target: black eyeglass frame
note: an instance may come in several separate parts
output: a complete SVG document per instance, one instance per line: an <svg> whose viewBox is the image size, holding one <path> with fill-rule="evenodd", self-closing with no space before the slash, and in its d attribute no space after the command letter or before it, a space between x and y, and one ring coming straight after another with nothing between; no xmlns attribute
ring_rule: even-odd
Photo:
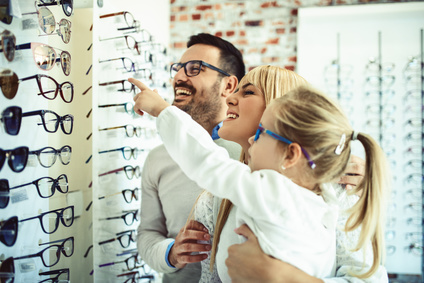
<svg viewBox="0 0 424 283"><path fill-rule="evenodd" d="M181 70L181 68L184 68L185 75L188 77L193 77L199 75L201 70L203 66L207 67L220 73L227 77L232 75L219 68L205 62L201 60L191 60L184 63L175 63L171 65L170 72L170 77L173 78L173 71L177 72L175 74ZM187 72L187 64L192 64L195 63L199 64L198 68L198 72L195 74L190 74L190 76Z"/></svg>

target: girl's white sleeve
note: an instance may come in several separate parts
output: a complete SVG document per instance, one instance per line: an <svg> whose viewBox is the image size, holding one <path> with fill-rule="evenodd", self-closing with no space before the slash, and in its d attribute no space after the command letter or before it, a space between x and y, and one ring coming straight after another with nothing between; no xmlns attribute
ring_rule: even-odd
<svg viewBox="0 0 424 283"><path fill-rule="evenodd" d="M286 190L280 188L287 185L281 182L281 174L271 170L264 170L252 172L248 166L238 161L230 159L226 150L216 145L207 131L197 123L186 113L174 106L170 106L162 111L157 120L157 126L160 135L169 154L179 165L185 174L191 179L197 182L199 186L209 191L220 198L227 198L250 215L254 214L256 219L263 218L267 219L274 214L275 209L279 209L276 197L282 197ZM288 186L293 184L289 179L285 178ZM292 197L285 195L286 200Z"/></svg>

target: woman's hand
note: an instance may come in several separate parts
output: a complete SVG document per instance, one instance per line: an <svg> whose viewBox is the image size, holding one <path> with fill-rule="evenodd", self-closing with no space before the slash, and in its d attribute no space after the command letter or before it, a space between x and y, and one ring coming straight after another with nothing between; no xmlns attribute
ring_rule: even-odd
<svg viewBox="0 0 424 283"><path fill-rule="evenodd" d="M311 283L323 283L323 281L307 274L293 266L265 254L260 247L257 238L245 223L234 231L238 234L247 238L246 243L232 245L228 249L228 257L225 262L228 269L228 273L233 282L278 282L293 283L297 282L302 283L306 282Z"/></svg>
<svg viewBox="0 0 424 283"><path fill-rule="evenodd" d="M157 92L151 90L141 82L133 78L129 78L128 81L139 88L140 92L133 98L135 102L134 110L136 114L143 115L143 111L144 111L155 117L156 117L160 114L162 110L171 105L165 101Z"/></svg>

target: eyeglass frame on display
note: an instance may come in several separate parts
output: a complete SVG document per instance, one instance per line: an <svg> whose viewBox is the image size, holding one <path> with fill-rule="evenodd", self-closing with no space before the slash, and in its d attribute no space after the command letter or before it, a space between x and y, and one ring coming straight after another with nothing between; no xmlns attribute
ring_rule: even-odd
<svg viewBox="0 0 424 283"><path fill-rule="evenodd" d="M7 179L0 179L0 200L5 200L0 202L0 208L4 208L8 205L10 197L9 195L11 190L31 185L35 186L40 197L41 198L48 198L54 195L56 190L64 194L68 192L69 188L68 179L66 174L61 174L55 179L48 177L42 177L35 180L31 182L16 186L10 187ZM40 185L39 182L46 179L51 181L52 183L50 190L51 194L47 195L41 193ZM65 178L66 184L59 185L60 179ZM62 189L62 186L66 186L65 190Z"/></svg>
<svg viewBox="0 0 424 283"><path fill-rule="evenodd" d="M71 156L72 150L72 148L68 145L66 145L64 146L58 150L53 148L53 147L48 146L38 150L34 151L30 151L29 154L36 155L41 166L45 168L49 168L53 166L55 164L58 154L60 160L63 165L68 165L70 162L70 157L68 162L64 162L62 158L62 152L65 148L68 149L69 147L69 153ZM51 165L44 165L41 161L40 154L44 149L49 149L53 150L54 158L54 159Z"/></svg>
<svg viewBox="0 0 424 283"><path fill-rule="evenodd" d="M12 99L16 96L20 82L36 78L37 83L40 93L37 94L40 95L49 100L54 100L59 92L62 99L66 104L72 102L74 94L74 88L73 83L67 81L60 84L53 78L47 75L42 74L38 74L20 79L18 77L13 71L9 69L4 69L0 74L0 86L2 90L3 95L8 99ZM53 90L49 90L44 93L41 78L46 78L53 82L57 86L53 97L48 97L47 94L53 92ZM62 88L69 85L71 89L70 99L65 99L64 93ZM10 85L12 84L17 86L9 95L6 95L3 86L5 85L11 88ZM12 77L12 82L7 82L4 84L1 82L7 77ZM7 73L11 75L2 75L3 73Z"/></svg>
<svg viewBox="0 0 424 283"><path fill-rule="evenodd" d="M113 242L114 241L118 240L122 248L127 248L131 243L131 242L135 243L137 239L132 237L137 235L135 229L130 229L132 230L128 230L116 233L116 237L117 236L119 237L113 238L99 242L98 244L101 245ZM122 237L125 237L123 236L128 236L128 245L123 245L122 241ZM126 233L131 232L128 234Z"/></svg>
<svg viewBox="0 0 424 283"><path fill-rule="evenodd" d="M22 118L25 117L40 115L42 123L37 123L37 125L43 125L45 131L49 133L56 133L60 126L64 134L69 135L72 133L73 127L73 123L74 119L73 115L69 114L63 116L59 116L58 114L53 111L49 110L39 110L22 113L22 109L18 106L12 106L5 109L2 113L0 117L0 121L4 124L4 128L6 132L10 135L18 135L21 127ZM47 123L51 123L51 122L55 121L54 129L50 129L47 127ZM46 122L45 114L56 116L54 119L50 119ZM65 122L70 122L69 131L64 124ZM9 113L9 117L6 117L6 111L12 111ZM9 124L13 122L15 123L14 128Z"/></svg>
<svg viewBox="0 0 424 283"><path fill-rule="evenodd" d="M126 189L116 193L103 196L97 198L100 200L110 197L122 194L122 195L124 199L127 203L131 203L133 199L138 200L138 192L141 190L137 188L136 188L132 190L128 189ZM127 199L126 194L127 192L131 192L131 194L130 199Z"/></svg>
<svg viewBox="0 0 424 283"><path fill-rule="evenodd" d="M67 76L69 76L71 71L71 56L69 52L56 48L54 48L44 43L30 42L31 43L26 43L18 45L15 46L15 50L20 50L31 49L33 54L33 58L36 65L40 70L47 71L51 70L56 63L60 62L63 73ZM54 60L49 64L48 64L46 68L45 68L40 67L46 64L38 64L36 57L35 50L35 48L39 47L39 46L48 48L53 52L54 56ZM56 49L61 50L60 57L57 57L57 54ZM68 58L69 59L65 59L65 54ZM47 58L47 55L43 56Z"/></svg>

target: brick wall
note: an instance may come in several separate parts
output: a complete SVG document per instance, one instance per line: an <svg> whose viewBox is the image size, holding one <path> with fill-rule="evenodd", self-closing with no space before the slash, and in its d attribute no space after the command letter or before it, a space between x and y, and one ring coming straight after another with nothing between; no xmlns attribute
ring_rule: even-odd
<svg viewBox="0 0 424 283"><path fill-rule="evenodd" d="M318 6L327 6L332 4L332 0L279 0L275 1L255 0L238 1L224 0L171 0L171 22L170 31L171 59L177 62L186 48L186 43L190 35L202 32L207 32L227 39L243 52L247 71L257 66L266 64L283 66L292 70L296 70L296 60L297 12L299 7ZM336 5L376 3L389 3L388 1L376 0L337 0ZM392 3L401 1L389 1Z"/></svg>

